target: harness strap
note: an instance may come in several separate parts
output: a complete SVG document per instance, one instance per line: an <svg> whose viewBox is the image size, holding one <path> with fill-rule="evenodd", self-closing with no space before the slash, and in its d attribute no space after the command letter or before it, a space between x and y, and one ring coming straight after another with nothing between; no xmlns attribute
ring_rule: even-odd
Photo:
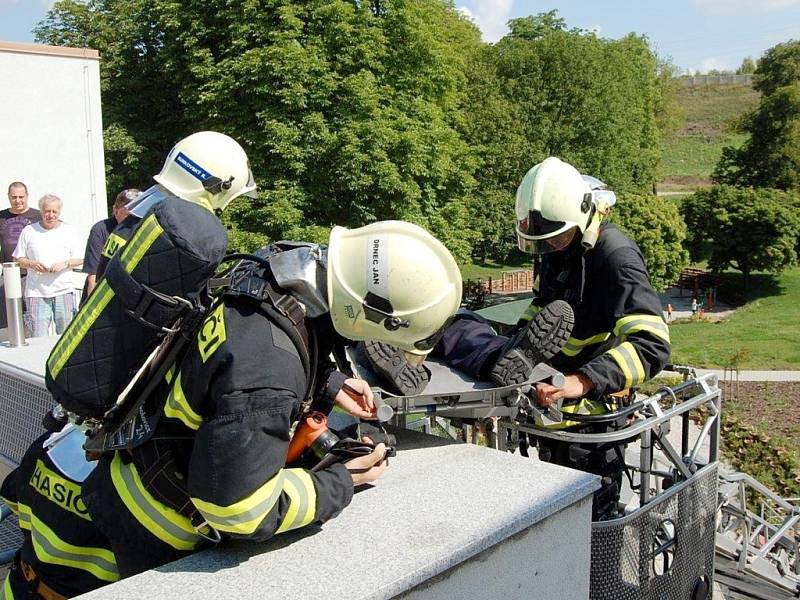
<svg viewBox="0 0 800 600"><path fill-rule="evenodd" d="M121 261L111 261L104 277L130 316L139 322L157 331L170 332L175 331L169 327L175 324L192 306L191 302L178 296L169 296L137 281L123 267Z"/></svg>
<svg viewBox="0 0 800 600"><path fill-rule="evenodd" d="M157 500L192 520L199 514L196 507L190 500L185 477L181 471L170 443L164 444L157 440L142 446L134 453L129 454L145 487Z"/></svg>

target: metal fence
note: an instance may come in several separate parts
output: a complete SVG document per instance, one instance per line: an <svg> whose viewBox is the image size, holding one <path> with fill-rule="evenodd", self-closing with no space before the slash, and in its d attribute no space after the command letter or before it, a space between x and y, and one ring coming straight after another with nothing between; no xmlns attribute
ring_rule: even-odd
<svg viewBox="0 0 800 600"><path fill-rule="evenodd" d="M706 75L684 76L679 78L682 84L687 87L697 86L720 85L741 85L752 86L753 74L719 74L717 75Z"/></svg>

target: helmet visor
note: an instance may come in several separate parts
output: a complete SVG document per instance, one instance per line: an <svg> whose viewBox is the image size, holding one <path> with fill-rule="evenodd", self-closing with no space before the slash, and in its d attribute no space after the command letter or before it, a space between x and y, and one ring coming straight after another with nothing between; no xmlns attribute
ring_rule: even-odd
<svg viewBox="0 0 800 600"><path fill-rule="evenodd" d="M530 254L546 254L561 251L568 248L577 236L578 228L577 225L551 237L536 239L531 239L526 237L521 233L517 231L518 246L521 251Z"/></svg>
<svg viewBox="0 0 800 600"><path fill-rule="evenodd" d="M539 211L530 211L526 217L519 221L517 229L522 235L537 238L551 235L561 230L566 226L566 222L562 221L552 221L543 217Z"/></svg>

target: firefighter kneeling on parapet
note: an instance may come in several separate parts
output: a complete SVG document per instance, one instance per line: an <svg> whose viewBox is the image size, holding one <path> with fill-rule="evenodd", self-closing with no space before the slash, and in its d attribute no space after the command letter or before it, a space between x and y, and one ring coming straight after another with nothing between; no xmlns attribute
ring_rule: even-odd
<svg viewBox="0 0 800 600"><path fill-rule="evenodd" d="M46 598L66 597L161 565L225 538L267 539L274 535L330 520L350 504L355 486L376 480L385 469L386 448L378 443L369 454L317 470L285 466L291 428L307 408L326 413L335 405L360 418L374 418L377 410L367 383L336 371L328 356L340 354L346 340L378 339L419 355L429 352L460 303L461 279L455 261L443 245L422 228L400 221L379 222L355 230L333 227L328 246L302 243L275 244L238 263L222 290L209 298L191 339L172 361L149 358L155 370L171 364L141 405L115 387L107 403L101 388L120 385L109 375L82 382L76 374L89 349L111 361L125 361L106 343L113 326L94 332L95 320L116 300L117 290L133 289L141 296L130 306L121 306L106 322L143 337L154 328L157 342L168 345L181 332L164 325L172 317L187 325L203 304L202 282L222 258L186 241L192 231L174 232L175 219L191 201L207 209L224 208L234 191L250 191L245 152L214 153L213 135L208 146L178 142L160 175L172 172L185 184L181 188L168 176L159 176L157 189L141 196L152 199L136 229L108 267L111 279L94 290L95 306L59 342L48 360L48 382L60 401L90 429L85 446L106 449L93 463L53 441L44 449L41 440L31 448L31 463L62 449L74 464L59 474L54 459L42 464L77 490L87 511L69 521L38 514L30 499L42 496L25 471L2 489L5 500L16 509L28 536L5 585L6 597L25 597L31 590ZM189 288L181 302L169 303L173 292L163 282L175 274ZM68 425L69 443L85 436L82 430ZM110 415L128 415L119 426L109 427ZM176 269L169 257L198 272ZM69 573L91 577L84 586ZM228 165L231 156L245 162L241 165ZM73 585L61 585L66 572Z"/></svg>

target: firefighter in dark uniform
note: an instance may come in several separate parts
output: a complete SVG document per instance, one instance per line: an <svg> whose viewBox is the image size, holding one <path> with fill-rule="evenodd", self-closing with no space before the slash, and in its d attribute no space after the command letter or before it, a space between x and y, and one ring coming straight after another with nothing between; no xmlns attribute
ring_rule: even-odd
<svg viewBox="0 0 800 600"><path fill-rule="evenodd" d="M597 179L581 176L574 167L556 158L549 158L527 172L518 190L516 200L517 234L520 250L541 256L537 289L521 323L534 317L542 307L555 300L564 300L574 309L575 321L571 336L560 352L550 359L550 364L567 375L562 388L543 383L536 386L536 399L542 407L563 400L562 413L601 415L616 411L635 387L659 373L669 360L670 348L669 329L663 320L660 300L651 286L643 257L637 245L612 224L602 221L617 198ZM593 497L593 519L600 520L615 517L624 467L624 444L572 444L541 437L537 440L540 459L601 475L602 488ZM584 432L603 432L609 427L625 427L623 422L587 425L568 420L548 427Z"/></svg>
<svg viewBox="0 0 800 600"><path fill-rule="evenodd" d="M108 451L102 435L92 435L85 444L99 455L96 466L81 484L80 493L93 525L107 538L120 578L162 565L226 538L265 540L277 534L327 522L350 504L355 486L376 480L385 470L386 446L377 443L370 453L314 471L299 465L285 465L292 426L307 406L326 413L335 405L356 417L374 418L378 412L368 385L335 370L327 357L349 340L375 339L390 342L411 353L425 355L430 351L461 302L461 276L449 251L424 229L405 222L387 221L352 230L334 226L327 247L302 243L277 243L238 265L230 276L230 284L219 290L187 347L183 346L152 394L140 396L147 401L130 412L120 409L124 426L114 432L125 439ZM175 144L153 186L130 207L133 217L146 217L121 252L137 259L147 253L146 240L160 239L157 228L151 226L158 203L192 202L218 214L236 197L256 192L245 153L233 139L215 132L198 132ZM59 341L48 360L47 377L56 382L55 364L62 370L107 300L109 271L85 305L79 332ZM86 397L77 394L69 400L75 413L94 415L98 406L76 407ZM56 565L40 582L51 587L63 575ZM176 265L168 263L154 269L156 278ZM139 436L140 429L126 426L145 423L150 434Z"/></svg>
<svg viewBox="0 0 800 600"><path fill-rule="evenodd" d="M335 341L379 338L421 355L429 351L460 302L461 280L455 261L441 243L417 226L391 220L352 230L333 228L329 248L300 244L263 253L270 265L235 271L230 288L211 309L187 355L167 374L155 409L164 411L153 439L131 451L117 451L104 457L83 485L84 500L96 525L109 537L123 578L158 566L222 538L268 539L274 535L330 520L350 503L355 485L376 479L385 467L385 447L380 443L371 454L314 472L285 466L291 426L299 418L303 399L314 396L316 409L327 412L335 404L358 417L375 417L376 409L367 383L332 370L326 358ZM350 395L341 390L345 382L360 394Z"/></svg>
<svg viewBox="0 0 800 600"><path fill-rule="evenodd" d="M448 328L432 354L444 357L448 363L481 379L491 379L502 386L527 380L537 362L543 359L566 375L561 389L542 382L536 386L535 399L544 407L563 399L562 412L599 415L615 411L636 386L658 374L670 358L669 330L663 320L660 300L650 284L643 257L637 245L612 224L603 221L617 197L597 179L582 175L572 166L552 156L534 167L523 178L516 196L516 227L519 249L540 258L535 296L510 338L495 335L487 323L468 315L456 319ZM622 478L624 444L575 445L540 437L537 441L540 459L601 475L603 487L594 496L593 517L597 521L615 516ZM381 368L380 354L366 354L378 371L399 387L416 367L403 363L401 368ZM603 432L609 427L623 427L624 422L584 426L571 419L545 426L582 432ZM566 343L559 341L567 323L573 328Z"/></svg>
<svg viewBox="0 0 800 600"><path fill-rule="evenodd" d="M552 157L534 168L525 177L518 191L516 208L518 241L521 250L542 255L538 290L524 318L529 318L542 306L555 299L564 299L574 308L575 323L570 340L549 363L566 374L564 386L560 388L547 384L537 384L536 398L542 407L563 400L562 412L595 415L614 412L628 399L635 387L659 373L669 360L670 350L669 329L663 320L660 300L650 284L643 256L637 245L613 225L602 220L616 199L597 179L580 176L572 166ZM593 498L593 519L600 520L616 517L624 463L624 443L573 445L542 437L537 440L541 459L601 475L601 487ZM625 418L614 422L587 425L568 420L553 426L583 432L598 432L626 426Z"/></svg>
<svg viewBox="0 0 800 600"><path fill-rule="evenodd" d="M36 598L47 600L59 600L81 594L118 580L119 574L109 541L94 525L81 493L81 483L95 464L86 461L81 445L84 436L80 430L70 425L60 434L44 434L33 443L24 456L19 467L7 475L0 490L0 498L17 516L24 540L0 592L0 598L6 600Z"/></svg>

